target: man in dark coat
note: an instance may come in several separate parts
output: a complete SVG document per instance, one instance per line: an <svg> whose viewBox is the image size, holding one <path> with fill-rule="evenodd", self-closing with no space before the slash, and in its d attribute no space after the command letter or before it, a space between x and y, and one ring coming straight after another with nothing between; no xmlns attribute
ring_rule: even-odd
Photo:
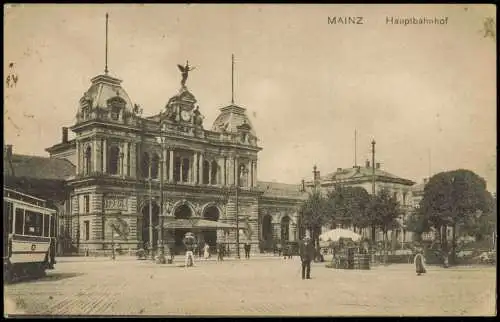
<svg viewBox="0 0 500 322"><path fill-rule="evenodd" d="M218 243L217 251L218 255L218 256L217 260L219 261L223 261L224 254L225 250L225 245L222 243Z"/></svg>
<svg viewBox="0 0 500 322"><path fill-rule="evenodd" d="M314 245L312 243L310 237L306 236L300 244L299 248L299 252L301 260L302 266L302 279L306 279L304 278L310 279L311 261L314 259L315 251Z"/></svg>
<svg viewBox="0 0 500 322"><path fill-rule="evenodd" d="M251 245L249 241L247 241L244 246L245 254L245 258L249 259L250 257L250 255Z"/></svg>

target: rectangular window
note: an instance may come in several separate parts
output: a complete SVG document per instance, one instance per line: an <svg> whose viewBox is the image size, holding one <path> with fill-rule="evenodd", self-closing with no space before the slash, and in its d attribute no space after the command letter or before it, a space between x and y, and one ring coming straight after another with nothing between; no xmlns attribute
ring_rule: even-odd
<svg viewBox="0 0 500 322"><path fill-rule="evenodd" d="M42 234L42 224L43 226L42 220L43 218L41 213L34 212L32 211L26 210L25 213L25 217L24 234L26 235L37 236L41 236Z"/></svg>
<svg viewBox="0 0 500 322"><path fill-rule="evenodd" d="M84 211L85 213L89 213L90 211L90 197L89 195L85 195L84 198Z"/></svg>
<svg viewBox="0 0 500 322"><path fill-rule="evenodd" d="M48 215L44 215L44 235L42 236L49 237L50 237L49 232L50 234L49 226L50 228L50 216Z"/></svg>
<svg viewBox="0 0 500 322"><path fill-rule="evenodd" d="M20 208L16 208L15 213L15 234L23 234L24 220L24 209Z"/></svg>
<svg viewBox="0 0 500 322"><path fill-rule="evenodd" d="M85 240L89 240L90 238L90 221L86 220L85 222L84 220L84 234L85 234L84 236Z"/></svg>
<svg viewBox="0 0 500 322"><path fill-rule="evenodd" d="M174 181L176 182L180 182L181 180L181 159L178 157L175 158L174 167Z"/></svg>

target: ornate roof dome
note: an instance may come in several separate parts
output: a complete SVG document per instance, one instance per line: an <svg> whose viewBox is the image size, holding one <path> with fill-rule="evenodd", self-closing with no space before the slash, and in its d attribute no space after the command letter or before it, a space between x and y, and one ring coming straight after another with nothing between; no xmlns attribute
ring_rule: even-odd
<svg viewBox="0 0 500 322"><path fill-rule="evenodd" d="M214 122L213 124L212 131L224 133L237 133L242 131L246 131L252 136L256 138L256 134L252 124L250 120L247 116L245 112L245 108L235 105L230 105L220 109L221 112Z"/></svg>
<svg viewBox="0 0 500 322"><path fill-rule="evenodd" d="M134 106L130 98L126 92L121 86L121 80L107 75L99 75L91 79L91 85L80 101L87 101L91 103L89 107L92 109L98 108L108 108L110 101L120 99L123 101L125 109L132 111Z"/></svg>
<svg viewBox="0 0 500 322"><path fill-rule="evenodd" d="M122 80L106 75L99 75L91 79L91 87L85 92L80 100L80 107L77 114L77 122L84 121L95 118L121 122L129 122L131 116L136 115L139 111L139 106L133 104L130 98L121 85Z"/></svg>

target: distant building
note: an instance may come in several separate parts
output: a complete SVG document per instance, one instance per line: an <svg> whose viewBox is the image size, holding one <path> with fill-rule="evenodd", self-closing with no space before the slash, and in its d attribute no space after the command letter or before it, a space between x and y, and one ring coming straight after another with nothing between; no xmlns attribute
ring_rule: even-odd
<svg viewBox="0 0 500 322"><path fill-rule="evenodd" d="M370 162L366 161L365 166L355 166L351 168L338 168L337 171L322 176L315 166L313 173L313 180L305 182L306 189L310 190L315 187L319 187L321 191L325 193L339 185L364 188L370 194L372 194L373 178L375 182L375 194L382 189L386 189L400 204L405 214L401 220L401 228L397 230L389 232L389 238L401 242L406 242L411 241L411 233L407 232L405 228L405 222L412 206L412 192L411 188L415 183L414 181L397 176L381 169L380 163L375 163L375 169L371 166ZM382 233L379 231L375 237L377 241L383 239ZM367 236L370 236L370 229L365 229L362 233ZM375 174L373 177L373 170Z"/></svg>

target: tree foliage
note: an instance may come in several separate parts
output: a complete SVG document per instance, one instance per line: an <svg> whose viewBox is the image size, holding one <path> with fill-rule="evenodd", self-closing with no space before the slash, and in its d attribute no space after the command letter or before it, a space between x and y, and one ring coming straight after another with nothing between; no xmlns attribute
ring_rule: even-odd
<svg viewBox="0 0 500 322"><path fill-rule="evenodd" d="M485 213L479 212L474 216L470 216L466 221L460 228L463 233L476 239L476 241L481 241L491 237L496 230L497 220L496 202L496 198L491 198L491 204L489 211Z"/></svg>
<svg viewBox="0 0 500 322"><path fill-rule="evenodd" d="M382 230L385 235L389 230L397 228L400 224L398 220L401 218L402 213L399 204L395 198L389 194L388 190L382 188L375 196L371 198L371 202L369 204L368 211L371 215L369 219L371 224L376 227Z"/></svg>
<svg viewBox="0 0 500 322"><path fill-rule="evenodd" d="M438 234L446 227L452 227L453 231L453 236L452 247L455 248L456 242L456 238L455 234L457 226L468 227L479 227L478 215L489 213L492 209L492 198L490 193L486 189L486 184L485 180L470 170L460 169L456 170L439 173L431 177L424 189L424 196L421 205L422 214L427 218L429 224L435 229ZM446 236L441 235L441 248L446 251L448 247L447 243Z"/></svg>
<svg viewBox="0 0 500 322"><path fill-rule="evenodd" d="M354 187L337 185L333 190L329 191L326 198L327 200L327 207L329 214L328 219L334 224L341 223L348 226L353 226L361 228L367 227L369 223L366 215L370 199L368 192L363 187Z"/></svg>
<svg viewBox="0 0 500 322"><path fill-rule="evenodd" d="M438 173L431 178L424 189L424 196L422 202L422 210L426 215L430 223L434 228L438 229L443 226L464 223L470 219L477 211L488 212L491 206L490 196L486 189L486 184L485 180L469 170L460 169L452 171Z"/></svg>
<svg viewBox="0 0 500 322"><path fill-rule="evenodd" d="M318 242L319 232L321 231L321 227L328 222L328 207L327 202L319 190L315 189L311 192L310 192L308 197L301 206L299 211L301 216L301 222L304 228L308 230L311 234L313 241Z"/></svg>
<svg viewBox="0 0 500 322"><path fill-rule="evenodd" d="M417 237L417 240L420 241L421 237L424 232L428 232L431 230L431 226L428 219L420 210L422 208L419 208L411 213L408 217L406 221L406 229L411 232L415 233Z"/></svg>

